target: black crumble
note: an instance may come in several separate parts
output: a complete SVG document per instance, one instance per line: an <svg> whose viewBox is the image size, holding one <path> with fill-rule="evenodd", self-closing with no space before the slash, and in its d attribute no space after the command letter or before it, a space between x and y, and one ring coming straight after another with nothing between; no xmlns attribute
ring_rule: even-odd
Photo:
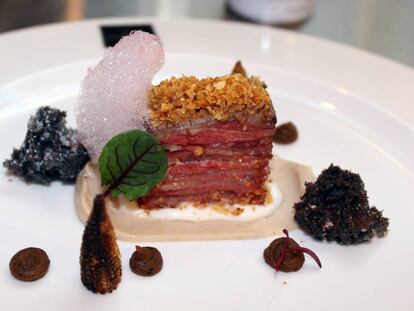
<svg viewBox="0 0 414 311"><path fill-rule="evenodd" d="M368 241L375 236L382 237L386 235L388 231L389 222L388 218L383 217L382 212L375 207L370 207L367 194L364 183L359 175L346 170L342 170L339 166L334 166L332 163L329 168L324 170L318 177L315 183L307 183L305 193L301 198L301 202L294 204L295 214L295 220L304 231L319 240L335 241L342 245L357 244Z"/></svg>
<svg viewBox="0 0 414 311"><path fill-rule="evenodd" d="M30 118L28 124L28 128L25 139L20 148L13 150L10 160L5 160L3 164L9 171L9 173L19 176L25 181L29 183L48 184L53 181L59 180L65 183L74 183L78 174L86 163L90 158L85 148L77 141L77 131L66 127L66 112L55 109L46 106L38 109L35 115Z"/></svg>

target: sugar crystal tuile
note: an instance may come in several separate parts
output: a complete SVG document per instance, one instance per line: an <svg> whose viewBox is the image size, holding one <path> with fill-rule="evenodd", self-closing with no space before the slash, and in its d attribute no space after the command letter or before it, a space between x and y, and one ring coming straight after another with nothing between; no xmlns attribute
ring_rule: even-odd
<svg viewBox="0 0 414 311"><path fill-rule="evenodd" d="M80 99L76 107L76 117L78 129L79 139L88 151L92 159L97 160L103 147L110 138L117 134L127 130L138 129L146 130L148 119L148 100L147 96L152 84L152 78L160 69L164 62L164 50L158 37L138 30L121 39L114 47L109 49L102 60L94 67L89 69L87 74L82 83Z"/></svg>

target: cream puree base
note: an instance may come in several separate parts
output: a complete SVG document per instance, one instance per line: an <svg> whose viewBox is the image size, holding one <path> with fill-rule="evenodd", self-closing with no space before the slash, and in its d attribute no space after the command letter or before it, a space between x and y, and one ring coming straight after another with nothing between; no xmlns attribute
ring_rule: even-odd
<svg viewBox="0 0 414 311"><path fill-rule="evenodd" d="M133 242L162 241L218 240L233 239L244 239L257 238L278 235L284 228L291 230L297 227L293 218L294 212L292 205L299 200L304 191L304 185L306 181L313 181L315 177L310 167L296 163L274 156L270 163L271 174L270 178L279 188L282 194L282 201L277 209L270 215L260 219L248 221L218 220L195 221L143 218L133 211L136 206L135 202L126 202L122 200L108 200L107 209L118 239ZM75 201L77 216L85 223L92 208L93 197L101 191L99 173L95 167L88 164L78 177L75 190ZM123 201L122 209L116 206Z"/></svg>

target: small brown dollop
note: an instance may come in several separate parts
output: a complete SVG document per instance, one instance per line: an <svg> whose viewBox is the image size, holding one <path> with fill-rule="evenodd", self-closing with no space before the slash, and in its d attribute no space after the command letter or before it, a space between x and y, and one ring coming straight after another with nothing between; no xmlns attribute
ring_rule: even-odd
<svg viewBox="0 0 414 311"><path fill-rule="evenodd" d="M298 137L298 132L296 127L292 122L288 122L280 125L276 127L276 133L275 131L274 141L279 144L288 144L292 143L296 141Z"/></svg>
<svg viewBox="0 0 414 311"><path fill-rule="evenodd" d="M299 247L298 243L296 243L293 239L289 238L289 244L286 248L286 238L278 238L271 242L271 244L265 249L264 254L264 258L267 264L279 271L288 272L292 272L297 271L303 266L304 262L304 257L303 253L292 250L291 248ZM285 249L286 249L286 254L279 267L277 267L278 259L280 259Z"/></svg>
<svg viewBox="0 0 414 311"><path fill-rule="evenodd" d="M277 271L289 272L293 272L297 271L301 269L305 261L304 254L305 252L309 255L315 260L319 267L322 267L319 259L315 253L309 249L300 247L298 243L289 237L287 230L283 230L286 236L287 237L278 238L272 241L268 247L264 251L263 256L266 263Z"/></svg>
<svg viewBox="0 0 414 311"><path fill-rule="evenodd" d="M10 271L13 276L18 280L28 282L35 281L42 278L47 272L49 267L50 261L45 251L39 248L34 247L30 247L21 250L14 255L11 259L9 265Z"/></svg>
<svg viewBox="0 0 414 311"><path fill-rule="evenodd" d="M141 276L152 276L160 272L162 268L163 264L163 259L160 252L156 248L152 247L144 247L136 246L136 251L132 255L129 262L131 270L135 273Z"/></svg>
<svg viewBox="0 0 414 311"><path fill-rule="evenodd" d="M247 77L247 74L240 60L236 62L235 66L234 66L232 71L231 74L240 74L245 77Z"/></svg>

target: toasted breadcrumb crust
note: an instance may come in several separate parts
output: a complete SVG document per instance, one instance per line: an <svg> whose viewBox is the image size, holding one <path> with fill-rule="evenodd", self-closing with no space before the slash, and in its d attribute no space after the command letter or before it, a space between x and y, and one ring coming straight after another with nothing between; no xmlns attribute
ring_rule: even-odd
<svg viewBox="0 0 414 311"><path fill-rule="evenodd" d="M239 119L249 115L260 114L264 118L273 116L271 100L260 79L256 77L246 77L241 74L237 73L219 77L199 79L193 76L184 76L180 78L175 77L162 81L158 86L153 86L149 93L150 111L150 115L153 126L157 127L171 124L176 125L188 120L193 120L211 116L217 120Z"/></svg>

